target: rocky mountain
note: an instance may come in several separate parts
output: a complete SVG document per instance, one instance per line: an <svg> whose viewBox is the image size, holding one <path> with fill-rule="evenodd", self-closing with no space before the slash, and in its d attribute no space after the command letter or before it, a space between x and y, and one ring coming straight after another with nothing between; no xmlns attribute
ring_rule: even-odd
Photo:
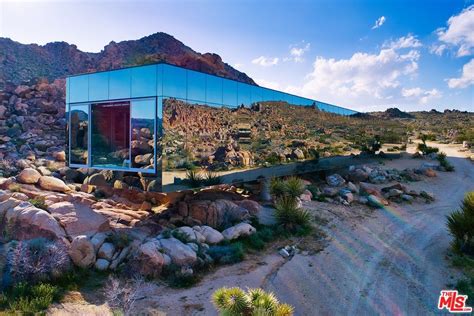
<svg viewBox="0 0 474 316"><path fill-rule="evenodd" d="M60 42L49 43L43 46L35 44L22 44L7 38L0 38L0 82L12 82L17 84L39 77L44 77L51 81L68 75L94 71L115 69L129 66L153 63L161 61L195 70L217 75L247 83L256 84L253 80L245 74L224 63L219 55L210 53L201 54L195 51L170 35L160 32L139 39L119 42L110 42L100 53L90 53L79 50L76 45Z"/></svg>

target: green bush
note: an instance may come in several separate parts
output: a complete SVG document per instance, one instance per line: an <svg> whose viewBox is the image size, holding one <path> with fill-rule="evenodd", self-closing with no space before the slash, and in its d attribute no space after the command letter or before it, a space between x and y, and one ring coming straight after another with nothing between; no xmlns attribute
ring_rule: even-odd
<svg viewBox="0 0 474 316"><path fill-rule="evenodd" d="M270 193L274 196L278 198L284 196L286 193L286 185L284 181L280 178L272 178L270 185Z"/></svg>
<svg viewBox="0 0 474 316"><path fill-rule="evenodd" d="M189 169L191 170L187 170L186 175L186 182L192 187L198 187L203 185L204 181L204 179L202 175L198 170L194 169Z"/></svg>
<svg viewBox="0 0 474 316"><path fill-rule="evenodd" d="M277 178L272 178L270 188L270 192L276 199L286 196L295 199L301 195L305 190L305 186L303 180L297 177L292 176L284 180Z"/></svg>
<svg viewBox="0 0 474 316"><path fill-rule="evenodd" d="M300 228L310 227L311 217L310 213L306 210L298 208L296 200L288 196L284 196L277 201L275 205L275 216L278 223L283 226L287 229L291 231L296 231Z"/></svg>
<svg viewBox="0 0 474 316"><path fill-rule="evenodd" d="M452 212L447 218L447 226L451 234L454 238L453 243L453 248L457 251L471 255L474 255L474 191L473 191L466 194L459 210Z"/></svg>
<svg viewBox="0 0 474 316"><path fill-rule="evenodd" d="M222 183L222 181L221 177L217 174L211 171L206 171L204 176L202 180L203 184L207 186L218 185Z"/></svg>
<svg viewBox="0 0 474 316"><path fill-rule="evenodd" d="M447 157L445 153L441 152L439 154L438 152L437 158L436 158L440 164L446 171L450 172L454 171L454 166L450 164L446 157Z"/></svg>
<svg viewBox="0 0 474 316"><path fill-rule="evenodd" d="M241 315L289 316L293 314L293 307L287 304L280 303L273 293L269 293L259 288L254 289L250 289L246 292L238 287L228 288L224 287L215 291L212 295L212 302L222 315L236 316Z"/></svg>
<svg viewBox="0 0 474 316"><path fill-rule="evenodd" d="M0 308L5 310L13 314L34 315L46 310L54 301L58 299L59 289L53 285L45 283L41 283L34 285L29 285L23 282L20 282L15 285L6 292L0 294Z"/></svg>
<svg viewBox="0 0 474 316"><path fill-rule="evenodd" d="M244 249L242 243L239 242L228 245L218 245L210 246L208 253L211 257L216 263L227 264L235 263L240 262L244 259L245 254L244 253Z"/></svg>
<svg viewBox="0 0 474 316"><path fill-rule="evenodd" d="M38 208L45 210L47 210L47 205L46 205L44 197L39 196L28 200L32 205Z"/></svg>

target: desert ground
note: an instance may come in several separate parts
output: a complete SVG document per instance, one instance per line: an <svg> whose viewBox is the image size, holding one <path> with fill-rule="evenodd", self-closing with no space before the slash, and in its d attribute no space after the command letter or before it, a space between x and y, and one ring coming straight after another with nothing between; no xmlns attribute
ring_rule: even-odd
<svg viewBox="0 0 474 316"><path fill-rule="evenodd" d="M408 313L416 315L437 313L436 305L440 290L455 282L459 275L449 264L449 244L451 239L445 227L445 216L458 207L465 192L474 190L474 164L465 157L465 153L459 151L460 145L447 145L434 144L449 156L448 160L457 168L455 172L441 172L435 177L408 184L409 189L422 190L433 193L437 200L429 204L418 202L410 204L392 204L382 209L374 209L364 206L346 206L314 201L304 202L304 206L319 218L320 227L326 235L324 239L312 238L293 238L285 243L297 246L301 250L287 260L277 253L282 244L273 245L263 253L251 255L241 263L221 267L208 274L195 286L185 289L174 289L162 284L149 284L141 289L143 295L135 302L134 310L157 315L217 315L209 299L213 291L222 286L261 287L275 293L280 300L295 306L295 315L363 315ZM49 310L50 315L63 315L68 313L109 314L108 307L90 293L84 293L85 300L73 298L74 303L59 304ZM385 167L401 169L420 166L420 161L406 156L400 159L385 161Z"/></svg>

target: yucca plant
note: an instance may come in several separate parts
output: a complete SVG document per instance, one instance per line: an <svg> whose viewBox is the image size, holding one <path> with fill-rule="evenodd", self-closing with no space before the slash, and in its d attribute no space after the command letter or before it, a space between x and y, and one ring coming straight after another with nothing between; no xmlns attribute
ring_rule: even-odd
<svg viewBox="0 0 474 316"><path fill-rule="evenodd" d="M473 191L466 194L460 207L460 209L453 212L447 217L447 226L451 234L454 238L453 243L453 248L456 250L467 254L474 255L474 191Z"/></svg>
<svg viewBox="0 0 474 316"><path fill-rule="evenodd" d="M275 216L278 223L289 229L295 229L299 227L309 227L311 219L310 213L306 210L302 209L298 207L296 199L288 196L284 196L277 200L275 207Z"/></svg>
<svg viewBox="0 0 474 316"><path fill-rule="evenodd" d="M221 184L222 182L222 180L220 176L216 173L208 170L207 172L206 170L203 180L205 185L209 186Z"/></svg>
<svg viewBox="0 0 474 316"><path fill-rule="evenodd" d="M286 192L288 196L293 198L295 199L299 197L300 195L304 193L305 189L305 185L302 179L292 176L294 177L290 177L285 181L286 187Z"/></svg>
<svg viewBox="0 0 474 316"><path fill-rule="evenodd" d="M272 178L270 185L270 192L275 198L279 198L285 195L286 195L286 193L287 187L284 181L280 178Z"/></svg>
<svg viewBox="0 0 474 316"><path fill-rule="evenodd" d="M202 174L198 171L195 169L191 169L186 171L186 179L190 186L193 187L198 187L202 185L204 180Z"/></svg>
<svg viewBox="0 0 474 316"><path fill-rule="evenodd" d="M269 293L260 288L250 289L246 292L238 287L228 288L224 287L217 290L213 293L212 298L213 303L219 311L221 315L230 316L238 316L242 315L257 316L289 316L293 315L293 307L287 304L280 303L273 293Z"/></svg>

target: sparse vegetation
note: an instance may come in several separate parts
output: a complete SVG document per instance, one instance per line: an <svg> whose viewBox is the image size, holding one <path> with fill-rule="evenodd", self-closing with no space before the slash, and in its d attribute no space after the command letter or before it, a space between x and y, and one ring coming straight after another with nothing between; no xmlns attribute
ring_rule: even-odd
<svg viewBox="0 0 474 316"><path fill-rule="evenodd" d="M269 293L260 288L252 289L245 291L237 287L229 288L224 287L215 291L212 296L212 302L222 315L237 316L244 315L288 316L293 315L293 307L287 304L280 303L273 293Z"/></svg>
<svg viewBox="0 0 474 316"><path fill-rule="evenodd" d="M20 282L11 287L7 292L0 292L0 311L4 311L7 314L36 315L41 313L49 307L53 302L59 298L60 291L58 287L54 285L46 283L41 283L33 285L30 285L24 282Z"/></svg>
<svg viewBox="0 0 474 316"><path fill-rule="evenodd" d="M301 195L305 191L305 186L303 180L297 177L290 177L284 180L277 178L272 178L270 189L271 193L274 197L278 199L286 196L295 199Z"/></svg>
<svg viewBox="0 0 474 316"><path fill-rule="evenodd" d="M47 210L47 205L46 205L44 197L39 196L28 200L32 205L38 208L45 210Z"/></svg>
<svg viewBox="0 0 474 316"><path fill-rule="evenodd" d="M430 139L430 137L429 136L425 134L421 134L420 138L422 142L418 144L417 149L420 152L424 155L428 155L432 153L436 153L440 150L439 149L435 147L431 147L426 144L426 141Z"/></svg>
<svg viewBox="0 0 474 316"><path fill-rule="evenodd" d="M275 216L279 224L283 226L290 231L295 232L299 229L303 228L304 229L310 227L311 218L310 213L306 210L299 208L295 199L287 196L279 198L275 205Z"/></svg>
<svg viewBox="0 0 474 316"><path fill-rule="evenodd" d="M438 152L437 158L436 158L440 164L446 171L450 172L454 171L454 166L450 164L446 157L446 154L442 152L440 152L439 154Z"/></svg>
<svg viewBox="0 0 474 316"><path fill-rule="evenodd" d="M447 225L451 234L454 238L452 246L455 251L469 255L474 255L474 191L467 193L461 205L460 209L453 212L447 217Z"/></svg>

